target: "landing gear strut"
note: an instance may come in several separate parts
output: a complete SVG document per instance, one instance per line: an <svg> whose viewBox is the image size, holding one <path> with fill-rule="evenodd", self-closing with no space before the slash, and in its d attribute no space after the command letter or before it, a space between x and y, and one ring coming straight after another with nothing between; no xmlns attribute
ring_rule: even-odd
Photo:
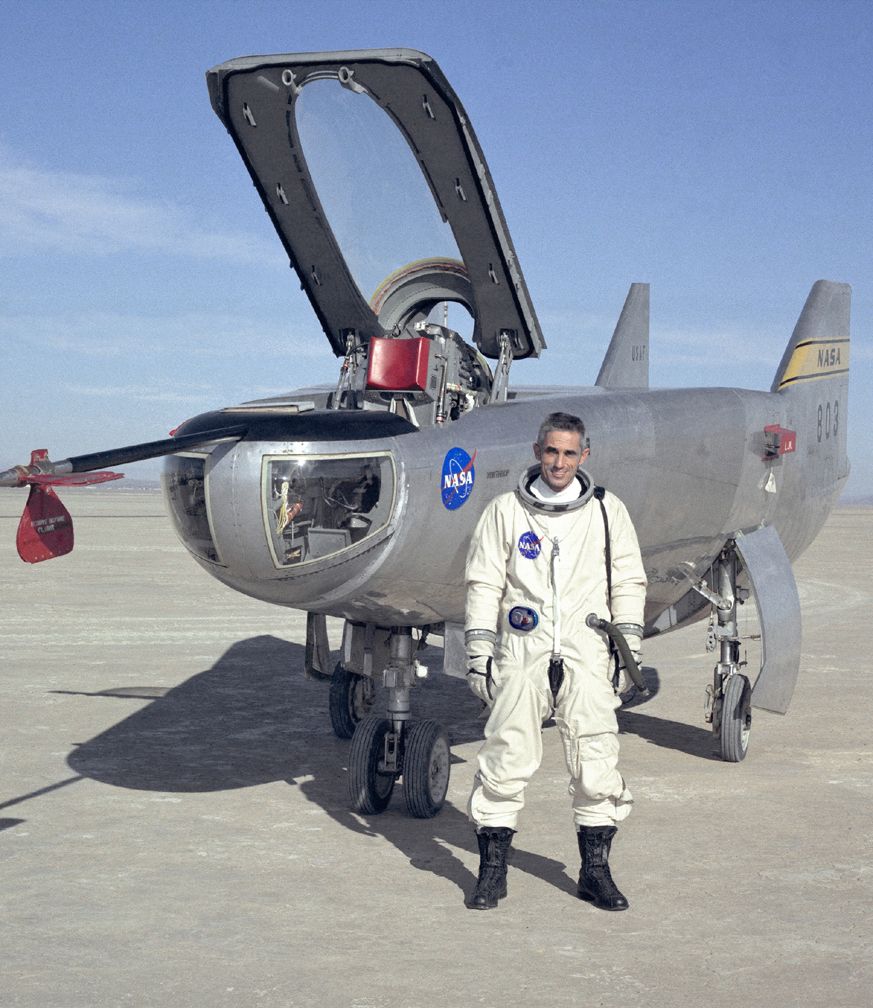
<svg viewBox="0 0 873 1008"><path fill-rule="evenodd" d="M410 721L410 690L422 670L414 658L413 642L410 628L392 628L389 643L389 661L382 675L387 694L387 717L368 716L359 721L353 735L349 763L349 791L353 810L370 815L384 811L389 804L395 782L402 777L407 811L416 818L431 818L441 810L447 792L450 772L450 748L446 734L438 722L431 720L416 722Z"/></svg>
<svg viewBox="0 0 873 1008"><path fill-rule="evenodd" d="M701 591L713 604L716 617L711 627L711 646L719 649L719 659L714 669L712 685L707 689L707 703L706 720L710 722L723 760L727 762L739 762L744 759L748 748L752 720L751 705L751 687L749 679L740 671L746 663L740 661L740 640L737 628L737 604L742 592L737 586L738 557L733 541L726 544L714 566L718 593Z"/></svg>

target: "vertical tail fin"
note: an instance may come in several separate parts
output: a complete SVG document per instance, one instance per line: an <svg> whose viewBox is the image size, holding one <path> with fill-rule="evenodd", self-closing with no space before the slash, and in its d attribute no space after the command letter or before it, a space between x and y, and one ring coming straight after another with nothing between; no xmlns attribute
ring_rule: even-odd
<svg viewBox="0 0 873 1008"><path fill-rule="evenodd" d="M649 388L649 285L644 283L633 283L630 289L596 381L597 386L605 388Z"/></svg>
<svg viewBox="0 0 873 1008"><path fill-rule="evenodd" d="M771 392L783 392L795 386L817 381L838 379L847 384L849 365L851 287L847 284L820 280L813 285L776 373L771 388Z"/></svg>
<svg viewBox="0 0 873 1008"><path fill-rule="evenodd" d="M788 426L796 431L798 445L804 445L801 472L804 494L809 498L836 497L848 478L849 466L847 455L847 404L849 371L851 290L850 285L820 280L813 285L775 376L771 390L786 398L785 416Z"/></svg>

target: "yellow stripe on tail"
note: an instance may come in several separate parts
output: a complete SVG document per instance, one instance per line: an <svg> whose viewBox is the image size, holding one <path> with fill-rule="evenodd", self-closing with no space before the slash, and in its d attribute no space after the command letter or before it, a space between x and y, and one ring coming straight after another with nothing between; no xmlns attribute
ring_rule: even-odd
<svg viewBox="0 0 873 1008"><path fill-rule="evenodd" d="M850 342L847 337L837 339L813 339L802 341L795 346L777 385L776 392L795 384L829 378L848 373L849 367Z"/></svg>

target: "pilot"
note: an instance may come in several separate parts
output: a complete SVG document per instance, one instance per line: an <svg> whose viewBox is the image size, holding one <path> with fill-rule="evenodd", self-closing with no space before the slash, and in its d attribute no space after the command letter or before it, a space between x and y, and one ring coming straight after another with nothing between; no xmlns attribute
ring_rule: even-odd
<svg viewBox="0 0 873 1008"><path fill-rule="evenodd" d="M617 768L619 748L615 710L621 702L612 684L609 640L584 622L591 612L618 625L639 663L646 583L637 537L625 507L617 497L596 487L580 467L588 457L583 421L568 413L552 413L544 420L533 448L537 462L522 474L517 489L491 500L477 525L467 557L465 638L470 689L491 708L467 812L476 830L480 856L478 881L465 903L471 909L492 909L507 892L507 859L523 805L526 786L542 761L542 724L553 714L561 738L570 777L569 791L581 860L577 896L605 910L627 910L628 902L611 877L608 858L618 824L630 814L633 798Z"/></svg>

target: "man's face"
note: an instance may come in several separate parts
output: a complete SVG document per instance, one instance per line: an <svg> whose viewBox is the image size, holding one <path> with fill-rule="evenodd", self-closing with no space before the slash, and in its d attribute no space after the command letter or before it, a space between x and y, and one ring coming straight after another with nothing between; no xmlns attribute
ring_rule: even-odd
<svg viewBox="0 0 873 1008"><path fill-rule="evenodd" d="M534 454L540 465L540 473L545 483L555 492L559 492L571 484L578 468L587 458L589 454L588 448L583 450L581 436L575 431L548 431L542 445L536 442L533 446Z"/></svg>

